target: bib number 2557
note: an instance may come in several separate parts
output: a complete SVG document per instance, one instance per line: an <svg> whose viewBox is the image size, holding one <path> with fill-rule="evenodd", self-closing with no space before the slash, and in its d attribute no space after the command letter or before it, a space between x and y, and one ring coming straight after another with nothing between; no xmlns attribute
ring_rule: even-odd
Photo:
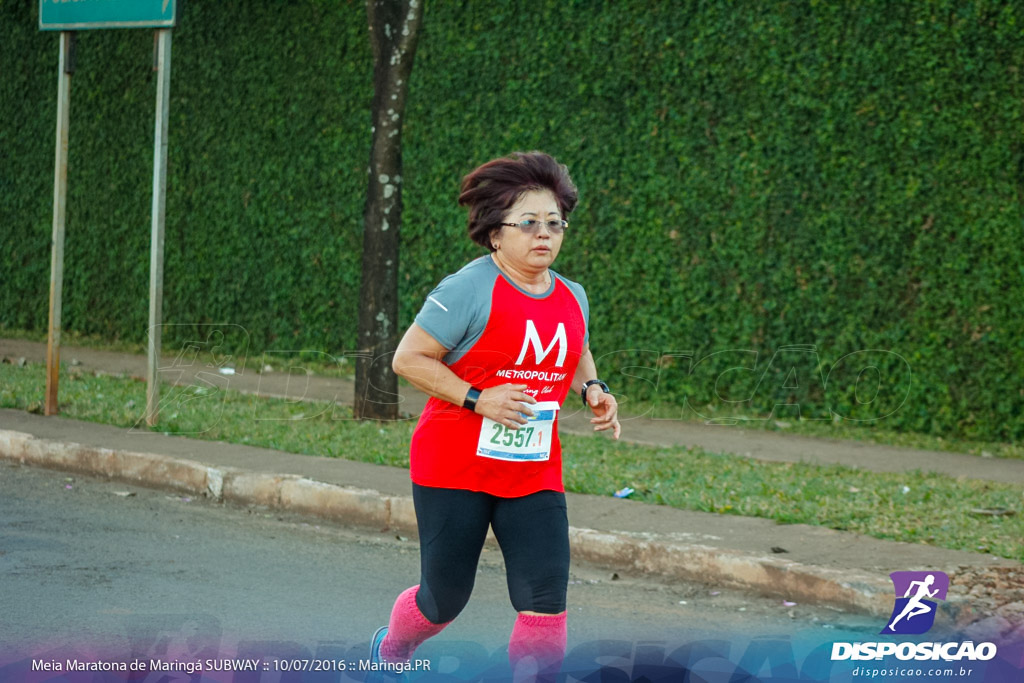
<svg viewBox="0 0 1024 683"><path fill-rule="evenodd" d="M479 456L509 461L545 461L549 459L555 418L559 406L557 402L549 401L531 405L534 415L528 417L528 422L517 429L510 428L486 418L483 419L477 451Z"/></svg>

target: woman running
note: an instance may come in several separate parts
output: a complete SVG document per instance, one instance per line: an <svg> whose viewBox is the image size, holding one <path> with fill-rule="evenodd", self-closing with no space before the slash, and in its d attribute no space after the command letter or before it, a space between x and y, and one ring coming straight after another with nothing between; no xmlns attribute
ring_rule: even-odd
<svg viewBox="0 0 1024 683"><path fill-rule="evenodd" d="M532 151L490 161L464 177L458 203L468 207L468 236L490 252L443 279L431 293L396 349L394 371L431 396L411 438L410 465L421 552L421 582L398 595L388 625L378 630L371 643L371 660L384 671L401 671L419 645L453 621L469 600L488 527L492 528L505 560L509 595L517 616L509 642L509 659L515 678L549 678L558 672L566 649L566 593L569 571L569 543L557 414L570 391L593 412L594 429L620 435L616 400L598 374L588 344L589 307L583 287L550 269L558 254L579 196L565 166L546 154Z"/></svg>

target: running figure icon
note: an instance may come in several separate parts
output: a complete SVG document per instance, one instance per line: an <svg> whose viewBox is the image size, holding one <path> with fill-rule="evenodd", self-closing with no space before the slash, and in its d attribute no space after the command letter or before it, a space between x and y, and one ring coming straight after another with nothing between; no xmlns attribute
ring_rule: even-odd
<svg viewBox="0 0 1024 683"><path fill-rule="evenodd" d="M935 597L939 592L938 587L933 591L928 590L935 582L935 574L928 574L923 581L912 581L903 597L909 599L900 613L888 626L889 630L895 632L895 624L905 617L907 621L916 616L929 613L933 610L932 605L924 603L922 599Z"/></svg>
<svg viewBox="0 0 1024 683"><path fill-rule="evenodd" d="M894 606L886 627L879 633L909 635L927 633L933 626L938 610L938 601L945 601L950 581L946 573L936 570L923 571L897 571L890 574L895 596Z"/></svg>

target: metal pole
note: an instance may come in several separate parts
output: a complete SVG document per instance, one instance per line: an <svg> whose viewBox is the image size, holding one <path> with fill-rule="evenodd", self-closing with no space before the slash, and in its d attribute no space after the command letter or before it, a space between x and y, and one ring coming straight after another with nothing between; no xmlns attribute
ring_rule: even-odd
<svg viewBox="0 0 1024 683"><path fill-rule="evenodd" d="M150 299L149 312L149 334L147 380L147 400L146 421L148 426L155 426L158 421L159 387L158 372L161 344L165 210L167 169L169 101L171 61L171 29L157 29L157 86L152 209Z"/></svg>
<svg viewBox="0 0 1024 683"><path fill-rule="evenodd" d="M44 411L45 416L59 413L58 398L63 267L64 253L69 133L70 82L74 66L74 32L61 31L60 46L56 138L51 267L48 340L47 353L46 392Z"/></svg>

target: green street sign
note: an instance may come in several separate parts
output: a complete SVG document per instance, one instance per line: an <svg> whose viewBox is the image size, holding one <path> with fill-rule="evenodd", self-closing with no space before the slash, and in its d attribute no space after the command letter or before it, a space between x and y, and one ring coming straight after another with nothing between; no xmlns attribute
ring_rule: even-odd
<svg viewBox="0 0 1024 683"><path fill-rule="evenodd" d="M134 28L157 27L169 28L175 26L177 0L40 0L40 30L55 30L64 31L115 28Z"/></svg>

